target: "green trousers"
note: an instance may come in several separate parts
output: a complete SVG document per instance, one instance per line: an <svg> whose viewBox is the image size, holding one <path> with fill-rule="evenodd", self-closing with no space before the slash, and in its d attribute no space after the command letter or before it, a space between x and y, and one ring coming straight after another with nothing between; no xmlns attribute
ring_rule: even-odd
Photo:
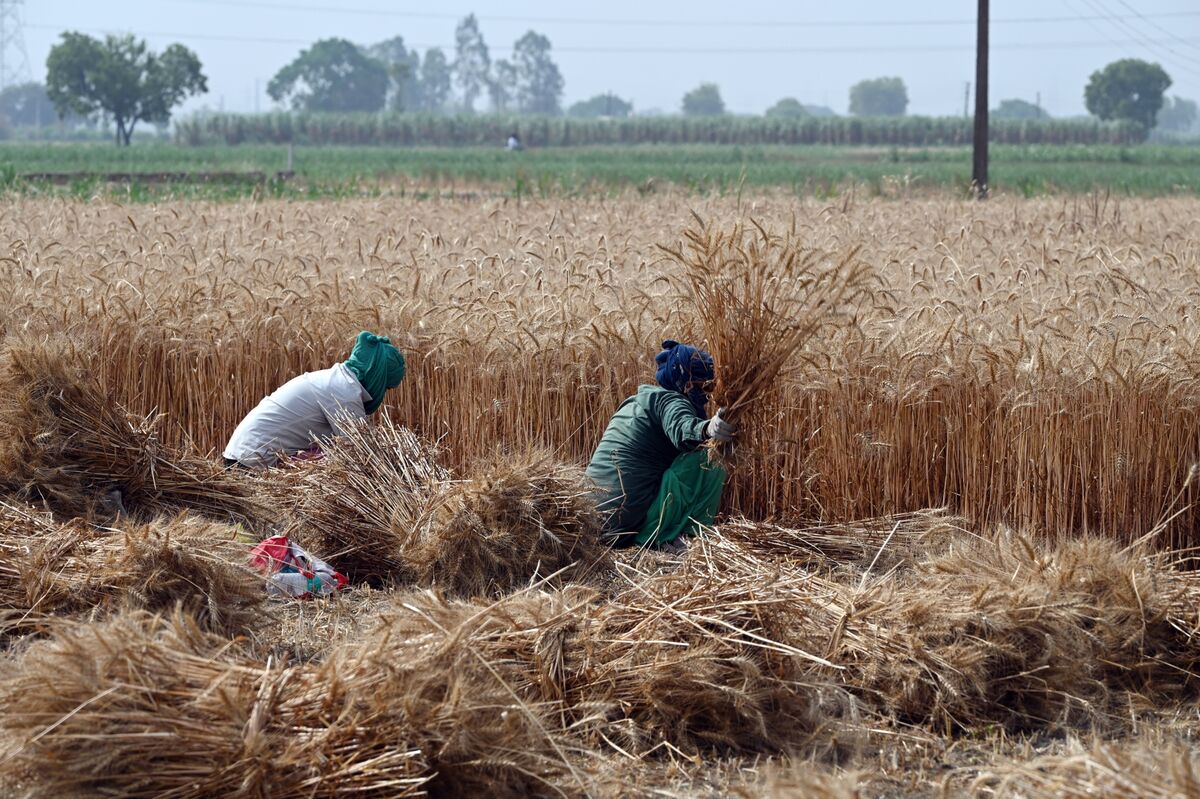
<svg viewBox="0 0 1200 799"><path fill-rule="evenodd" d="M669 543L682 534L692 534L699 525L710 526L715 519L728 474L722 466L708 462L708 450L704 448L679 455L663 476L658 495L648 510L645 524L635 538L637 545L649 545Z"/></svg>

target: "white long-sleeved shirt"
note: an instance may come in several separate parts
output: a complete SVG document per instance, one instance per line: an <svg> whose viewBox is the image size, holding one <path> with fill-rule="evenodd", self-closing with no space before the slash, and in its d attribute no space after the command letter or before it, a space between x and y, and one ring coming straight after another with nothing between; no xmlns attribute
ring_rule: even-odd
<svg viewBox="0 0 1200 799"><path fill-rule="evenodd" d="M224 457L248 466L269 466L275 463L281 453L293 454L306 450L322 439L342 433L337 423L345 418L366 418L365 403L372 398L356 377L342 362L332 368L306 373L290 380L264 399L239 423L224 451Z"/></svg>

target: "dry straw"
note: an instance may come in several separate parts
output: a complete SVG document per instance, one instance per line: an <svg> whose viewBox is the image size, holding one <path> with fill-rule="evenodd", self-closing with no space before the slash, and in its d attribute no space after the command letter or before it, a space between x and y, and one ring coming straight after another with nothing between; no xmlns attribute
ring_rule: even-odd
<svg viewBox="0 0 1200 799"><path fill-rule="evenodd" d="M601 520L583 471L539 451L502 453L477 463L464 479L455 480L439 462L439 454L412 432L385 416L376 424L347 424L347 433L329 444L320 463L277 470L262 481L277 503L290 503L298 534L353 580L381 584L417 584L467 596L506 592L577 565L576 579L603 567L608 554L599 544Z"/></svg>
<svg viewBox="0 0 1200 799"><path fill-rule="evenodd" d="M0 686L0 722L11 753L0 765L0 781L47 793L198 796L240 788L249 795L291 795L426 790L436 795L586 795L604 786L590 767L600 757L672 759L787 752L842 758L844 745L871 735L908 735L895 719L936 731L1058 730L1068 721L1116 732L1129 728L1131 706L1169 707L1194 695L1195 639L1185 620L1196 577L1168 571L1160 560L1098 540L1036 546L1014 535L951 538L938 556L898 561L888 572L803 570L795 557L764 554L716 531L697 541L681 563L639 571L622 565L616 590L531 588L497 600L452 600L432 591L397 594L376 625L355 641L343 641L318 662L289 666L256 660L236 644L201 631L188 616L128 615L99 624L62 624L13 660ZM836 795L853 781L817 780L815 785ZM1042 779L1041 771L1019 773L1022 780ZM880 529L884 520L867 520L862 529Z"/></svg>
<svg viewBox="0 0 1200 799"><path fill-rule="evenodd" d="M972 796L1011 799L1034 796L1060 797L1064 799L1089 799L1102 796L1111 799L1186 799L1200 795L1200 765L1193 745L1181 741L1135 740L1096 744L1086 749L1076 746L1074 751L1035 757L1026 762L1011 760L986 769L968 788Z"/></svg>
<svg viewBox="0 0 1200 799"><path fill-rule="evenodd" d="M864 585L840 585L824 602L837 618L826 653L843 668L842 679L870 703L901 720L930 724L936 729L969 729L992 721L1016 730L1081 725L1107 726L1120 712L1127 693L1153 703L1177 701L1194 693L1198 651L1191 630L1180 624L1181 604L1196 576L1180 577L1157 561L1102 539L1084 539L1047 546L1008 532L989 539L955 541L946 552Z"/></svg>
<svg viewBox="0 0 1200 799"><path fill-rule="evenodd" d="M59 524L51 515L31 508L0 503L0 555L0 610L17 630L46 625L52 615L98 616L128 608L165 612L179 607L190 614L207 630L235 636L263 626L268 620L263 579L246 566L248 546L238 541L236 528L192 516L165 517L146 524L125 523L119 528L98 529L75 522Z"/></svg>
<svg viewBox="0 0 1200 799"><path fill-rule="evenodd" d="M360 794L419 795L430 774L420 752L411 743L411 728L391 720L404 711L381 717L349 704L341 682L318 683L313 674L248 660L229 641L203 632L188 616L161 617L138 612L102 623L61 627L51 639L35 643L0 685L0 703L6 708L0 727L16 740L13 753L0 763L0 783L44 795L200 798L221 795L261 797L328 797Z"/></svg>
<svg viewBox="0 0 1200 799"><path fill-rule="evenodd" d="M111 517L112 508L105 506L106 494L119 490L123 507L134 514L145 515L189 509L217 518L250 518L256 511L241 483L212 461L166 447L159 437L160 418L132 416L111 400L89 368L87 352L77 349L66 337L7 339L0 354L0 485L6 492L46 507L64 517Z"/></svg>

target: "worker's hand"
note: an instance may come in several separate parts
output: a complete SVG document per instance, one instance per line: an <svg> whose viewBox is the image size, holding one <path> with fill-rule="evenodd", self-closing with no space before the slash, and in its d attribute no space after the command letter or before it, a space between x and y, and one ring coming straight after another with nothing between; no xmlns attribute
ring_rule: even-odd
<svg viewBox="0 0 1200 799"><path fill-rule="evenodd" d="M717 412L708 422L705 429L706 435L710 438L722 442L730 442L733 438L737 427L721 418L721 414L725 410L720 408Z"/></svg>

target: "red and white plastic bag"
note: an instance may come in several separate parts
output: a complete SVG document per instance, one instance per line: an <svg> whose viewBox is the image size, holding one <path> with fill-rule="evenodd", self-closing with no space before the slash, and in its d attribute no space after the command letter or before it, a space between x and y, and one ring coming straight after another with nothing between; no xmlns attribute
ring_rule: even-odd
<svg viewBox="0 0 1200 799"><path fill-rule="evenodd" d="M303 598L329 595L344 588L348 582L347 578L324 561L312 555L286 536L281 535L265 539L253 548L250 555L250 565L267 578L267 590L270 595Z"/></svg>

